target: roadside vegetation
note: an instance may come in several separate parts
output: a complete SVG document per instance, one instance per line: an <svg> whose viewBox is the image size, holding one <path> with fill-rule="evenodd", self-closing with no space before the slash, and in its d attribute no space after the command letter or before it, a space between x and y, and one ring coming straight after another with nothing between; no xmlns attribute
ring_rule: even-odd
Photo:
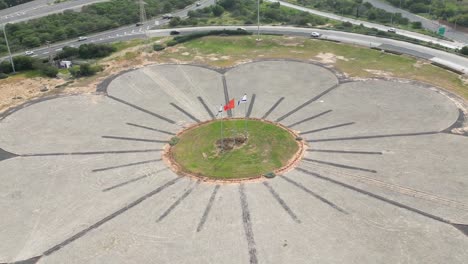
<svg viewBox="0 0 468 264"><path fill-rule="evenodd" d="M400 7L401 3L401 8L417 14L423 15L432 19L439 19L447 21L451 23L463 26L468 28L468 2L461 0L385 0L396 7Z"/></svg>
<svg viewBox="0 0 468 264"><path fill-rule="evenodd" d="M13 57L13 60L16 72L24 72L29 71L35 72L34 76L56 77L59 72L58 64L60 60L69 60L78 61L79 63L68 69L69 73L74 77L92 76L103 69L98 65L90 65L86 60L101 58L105 57L116 51L116 48L111 45L105 44L82 44L79 48L65 47L59 52L51 63L49 63L48 59L40 59L35 57L25 56L17 56ZM3 79L8 77L13 71L12 65L9 60L5 60L0 63L0 78Z"/></svg>
<svg viewBox="0 0 468 264"><path fill-rule="evenodd" d="M4 9L18 5L32 1L34 0L0 0L0 10Z"/></svg>
<svg viewBox="0 0 468 264"><path fill-rule="evenodd" d="M111 1L84 6L81 12L76 12L67 10L59 14L54 14L44 17L24 22L12 24L7 24L6 31L12 52L38 47L47 43L47 41L54 42L70 39L89 34L103 31L138 22L139 20L139 9L137 1L129 0L111 0ZM170 12L174 10L181 9L195 2L195 0L145 0L145 8L147 17L151 17ZM8 51L3 37L0 40L0 54ZM1 32L2 37L4 32Z"/></svg>
<svg viewBox="0 0 468 264"><path fill-rule="evenodd" d="M400 13L396 13L388 12L382 9L374 7L371 3L360 0L335 0L331 1L325 0L285 0L285 1L307 7L332 13L343 16L352 17L360 20L367 21L403 29L417 32L423 34L429 35L433 37L442 38L441 36L434 32L423 29L421 22L411 22Z"/></svg>

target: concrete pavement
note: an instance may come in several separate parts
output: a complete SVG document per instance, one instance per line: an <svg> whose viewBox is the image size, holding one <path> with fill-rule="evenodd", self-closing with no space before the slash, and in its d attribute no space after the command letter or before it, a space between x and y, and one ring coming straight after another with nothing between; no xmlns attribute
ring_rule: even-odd
<svg viewBox="0 0 468 264"><path fill-rule="evenodd" d="M467 137L450 133L451 129L464 124L454 98L435 88L413 82L376 80L352 81L336 76L331 70L310 63L278 60L248 63L229 69L216 69L187 65L153 65L121 74L96 94L61 97L19 107L8 115L0 113L0 212L0 262L12 263L29 259L29 263L296 263L466 263L468 259L468 194L466 190L468 165L465 161L468 145ZM179 177L160 160L165 142L184 127L195 123L187 113L202 121L210 119L209 110L215 111L226 98L238 97L247 92L251 116L279 122L299 132L309 146L297 168L271 180L239 184L212 184Z"/></svg>

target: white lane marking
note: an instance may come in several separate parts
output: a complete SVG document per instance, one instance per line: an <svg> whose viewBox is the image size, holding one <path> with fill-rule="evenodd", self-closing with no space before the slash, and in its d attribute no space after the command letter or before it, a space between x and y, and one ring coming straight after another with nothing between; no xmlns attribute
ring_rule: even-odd
<svg viewBox="0 0 468 264"><path fill-rule="evenodd" d="M50 51L46 51L41 54L48 54L49 52Z"/></svg>

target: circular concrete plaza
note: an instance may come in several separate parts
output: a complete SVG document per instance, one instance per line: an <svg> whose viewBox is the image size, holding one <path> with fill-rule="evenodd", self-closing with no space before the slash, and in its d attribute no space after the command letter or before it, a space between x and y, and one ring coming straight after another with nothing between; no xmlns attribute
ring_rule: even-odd
<svg viewBox="0 0 468 264"><path fill-rule="evenodd" d="M261 263L468 263L468 137L450 133L465 121L457 99L435 88L409 81L383 80L350 81L332 70L309 63L289 61L258 61L223 70L187 65L155 65L129 71L104 81L95 94L56 97L32 102L2 114L0 122L0 263ZM307 145L303 158L296 167L274 178L238 183L203 182L189 177L179 176L168 167L162 158L163 149L171 138L185 127L214 118L220 105L232 98L239 99L246 92L249 101L228 114L233 117L247 116L277 122L300 133Z"/></svg>

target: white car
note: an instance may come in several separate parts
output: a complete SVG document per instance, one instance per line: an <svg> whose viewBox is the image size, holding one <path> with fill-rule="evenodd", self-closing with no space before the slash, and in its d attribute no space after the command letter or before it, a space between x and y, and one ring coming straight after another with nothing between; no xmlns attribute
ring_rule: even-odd
<svg viewBox="0 0 468 264"><path fill-rule="evenodd" d="M27 51L24 53L26 56L30 56L34 55L34 51Z"/></svg>
<svg viewBox="0 0 468 264"><path fill-rule="evenodd" d="M200 2L196 2L196 6L201 6L201 3Z"/></svg>
<svg viewBox="0 0 468 264"><path fill-rule="evenodd" d="M396 29L394 28L389 28L387 31L391 33L396 33Z"/></svg>
<svg viewBox="0 0 468 264"><path fill-rule="evenodd" d="M243 27L239 27L235 30L242 31L247 31L246 28Z"/></svg>
<svg viewBox="0 0 468 264"><path fill-rule="evenodd" d="M161 17L164 19L172 19L174 16L171 14L165 14Z"/></svg>
<svg viewBox="0 0 468 264"><path fill-rule="evenodd" d="M317 32L311 32L311 37L317 38L321 36L323 34L321 34Z"/></svg>
<svg viewBox="0 0 468 264"><path fill-rule="evenodd" d="M79 38L78 36L78 41L84 41L88 39L88 38L84 36L80 36Z"/></svg>

